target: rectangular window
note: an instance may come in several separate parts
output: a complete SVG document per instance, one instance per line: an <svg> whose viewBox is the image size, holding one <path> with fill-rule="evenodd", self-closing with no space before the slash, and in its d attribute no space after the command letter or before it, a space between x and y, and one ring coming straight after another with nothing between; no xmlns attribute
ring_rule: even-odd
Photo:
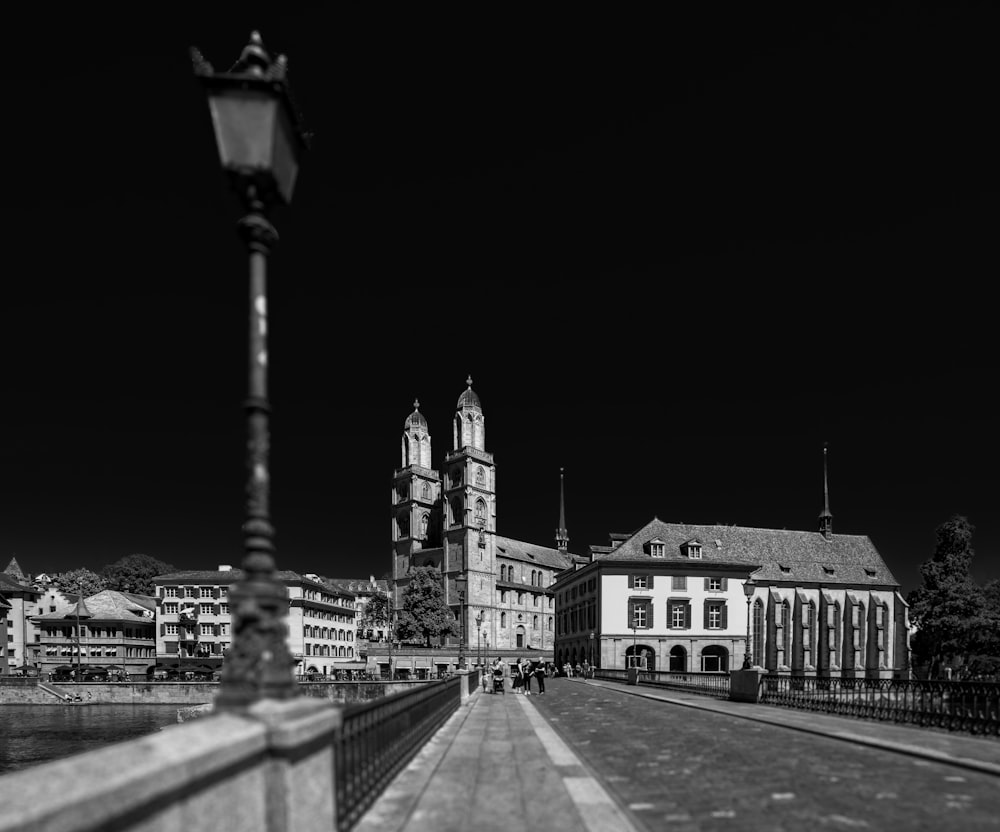
<svg viewBox="0 0 1000 832"><path fill-rule="evenodd" d="M714 655L702 655L702 672L719 672L722 670L721 661L722 656Z"/></svg>
<svg viewBox="0 0 1000 832"><path fill-rule="evenodd" d="M229 607L228 603L220 604L220 613L223 615L229 615Z"/></svg>
<svg viewBox="0 0 1000 832"><path fill-rule="evenodd" d="M164 597L171 598L178 598L178 587L169 586L164 588Z"/></svg>
<svg viewBox="0 0 1000 832"><path fill-rule="evenodd" d="M686 576L673 576L671 579L671 589L674 591L687 591L687 583Z"/></svg>
<svg viewBox="0 0 1000 832"><path fill-rule="evenodd" d="M665 557L665 543L652 543L651 546L651 556L653 557L660 558Z"/></svg>
<svg viewBox="0 0 1000 832"><path fill-rule="evenodd" d="M644 605L635 604L633 608L633 626L638 629L644 628L647 626L646 621L646 610Z"/></svg>
<svg viewBox="0 0 1000 832"><path fill-rule="evenodd" d="M213 598L213 592L212 587L201 586L200 589L200 598Z"/></svg>
<svg viewBox="0 0 1000 832"><path fill-rule="evenodd" d="M201 603L200 606L200 611L202 615L213 615L213 604L207 603Z"/></svg>
<svg viewBox="0 0 1000 832"><path fill-rule="evenodd" d="M214 634L214 629L212 624L201 623L200 627L200 631L202 636L210 636Z"/></svg>
<svg viewBox="0 0 1000 832"><path fill-rule="evenodd" d="M634 583L633 584L634 588L640 590L645 590L647 587L647 577L644 575L636 575L633 579Z"/></svg>
<svg viewBox="0 0 1000 832"><path fill-rule="evenodd" d="M177 603L165 603L163 606L163 613L169 615L177 615L179 607Z"/></svg>
<svg viewBox="0 0 1000 832"><path fill-rule="evenodd" d="M722 625L722 609L720 604L710 604L708 607L708 618L707 625L708 629L721 629Z"/></svg>
<svg viewBox="0 0 1000 832"><path fill-rule="evenodd" d="M184 598L195 598L195 587L184 587Z"/></svg>
<svg viewBox="0 0 1000 832"><path fill-rule="evenodd" d="M722 591L723 587L721 578L708 578L708 587L709 591Z"/></svg>
<svg viewBox="0 0 1000 832"><path fill-rule="evenodd" d="M687 627L687 618L688 604L684 603L670 603L671 628L678 629L683 629Z"/></svg>

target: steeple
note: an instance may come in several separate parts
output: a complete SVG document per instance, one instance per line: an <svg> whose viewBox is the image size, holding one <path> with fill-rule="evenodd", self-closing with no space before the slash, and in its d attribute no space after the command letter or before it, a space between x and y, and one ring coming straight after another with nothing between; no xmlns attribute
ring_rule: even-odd
<svg viewBox="0 0 1000 832"><path fill-rule="evenodd" d="M457 403L453 429L453 450L458 451L464 447L470 446L481 451L485 451L485 421L479 396L472 390L472 380L471 375L466 380L467 388L460 396Z"/></svg>
<svg viewBox="0 0 1000 832"><path fill-rule="evenodd" d="M419 412L419 400L415 399L413 405L415 410L404 420L404 431L401 442L402 467L413 465L425 468L431 468L431 439L426 418Z"/></svg>
<svg viewBox="0 0 1000 832"><path fill-rule="evenodd" d="M832 522L833 516L830 510L829 503L829 497L827 467L827 443L824 443L823 456L824 490L824 508L819 517L819 530L825 538L829 539L832 534Z"/></svg>
<svg viewBox="0 0 1000 832"><path fill-rule="evenodd" d="M567 552L569 539L565 518L564 487L564 469L560 467L560 503L559 526L556 532L556 539L557 549L563 552Z"/></svg>
<svg viewBox="0 0 1000 832"><path fill-rule="evenodd" d="M13 557L4 571L7 575L20 583L27 583L27 578L21 569L15 557Z"/></svg>

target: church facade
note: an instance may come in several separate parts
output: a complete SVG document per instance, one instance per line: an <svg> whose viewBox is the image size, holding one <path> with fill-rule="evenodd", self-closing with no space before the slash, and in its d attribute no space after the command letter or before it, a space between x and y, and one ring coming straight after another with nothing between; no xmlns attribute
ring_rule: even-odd
<svg viewBox="0 0 1000 832"><path fill-rule="evenodd" d="M486 423L482 405L469 377L466 390L460 395L452 423L451 447L438 468L433 465L430 429L417 401L405 421L401 444L401 467L394 472L391 498L392 572L393 604L399 610L411 568L431 565L441 572L447 602L462 625L466 651L534 649L552 652L555 640L555 601L552 586L558 573L572 565L565 528L558 530L556 549L524 542L498 535L496 470L493 455L486 450Z"/></svg>

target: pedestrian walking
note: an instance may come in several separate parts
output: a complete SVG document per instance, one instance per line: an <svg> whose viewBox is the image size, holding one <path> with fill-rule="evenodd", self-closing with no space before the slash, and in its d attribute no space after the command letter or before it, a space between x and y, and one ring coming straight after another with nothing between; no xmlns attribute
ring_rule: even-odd
<svg viewBox="0 0 1000 832"><path fill-rule="evenodd" d="M518 658L513 670L512 677L512 688L515 693L519 693L522 692L523 681L522 664L522 659Z"/></svg>
<svg viewBox="0 0 1000 832"><path fill-rule="evenodd" d="M531 694L531 677L532 679L531 662L528 660L524 660L520 667L520 669L523 679L524 692L526 696Z"/></svg>

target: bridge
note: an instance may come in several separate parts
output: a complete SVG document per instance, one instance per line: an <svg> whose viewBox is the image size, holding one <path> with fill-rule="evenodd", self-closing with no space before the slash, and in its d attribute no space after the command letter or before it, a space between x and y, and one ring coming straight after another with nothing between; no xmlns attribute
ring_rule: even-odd
<svg viewBox="0 0 1000 832"><path fill-rule="evenodd" d="M719 698L697 692L597 679L548 679L545 695L492 694L479 688L475 673L347 710L311 698L259 702L242 714L220 713L146 737L7 775L0 782L0 831L79 832L86 830L296 830L401 830L588 830L844 828L892 829L996 829L1000 798L1000 743L995 739ZM410 738L412 751L393 751L399 738Z"/></svg>

